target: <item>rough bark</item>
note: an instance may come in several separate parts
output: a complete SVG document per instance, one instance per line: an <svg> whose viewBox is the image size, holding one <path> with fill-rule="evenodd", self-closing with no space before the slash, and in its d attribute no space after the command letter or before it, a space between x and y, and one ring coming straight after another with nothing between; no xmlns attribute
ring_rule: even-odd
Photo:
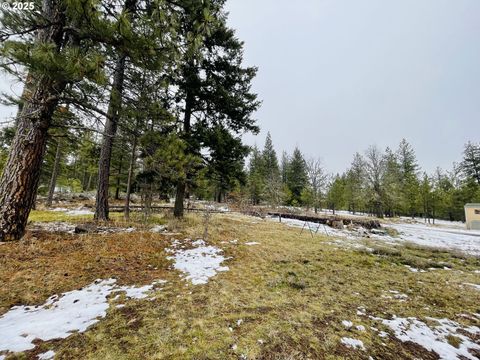
<svg viewBox="0 0 480 360"><path fill-rule="evenodd" d="M121 178L122 166L123 158L121 154L119 161L119 165L117 173L116 187L115 196L115 200L119 200L120 198L120 190Z"/></svg>
<svg viewBox="0 0 480 360"><path fill-rule="evenodd" d="M44 156L51 117L57 105L57 100L52 99L53 94L60 90L58 84L43 80L31 99L24 107L19 119L17 130L0 183L0 241L20 239L24 234L28 216L35 201L41 166Z"/></svg>
<svg viewBox="0 0 480 360"><path fill-rule="evenodd" d="M183 124L184 128L184 137L187 142L187 150L189 147L189 141L191 129L191 119L194 97L191 91L187 91L185 111ZM178 218L183 217L184 213L184 202L186 191L186 179L181 179L177 184L175 201L174 210L174 216ZM189 176L187 171L186 177L188 180Z"/></svg>
<svg viewBox="0 0 480 360"><path fill-rule="evenodd" d="M100 154L95 213L94 218L97 220L101 220L105 221L109 219L108 201L109 191L110 164L114 138L116 134L117 130L123 90L126 56L122 55L117 60L115 68L114 76L105 126L102 145Z"/></svg>
<svg viewBox="0 0 480 360"><path fill-rule="evenodd" d="M46 205L47 207L51 207L53 199L53 197L55 189L60 166L61 154L61 143L59 139L57 143L54 165L52 171L49 187L48 197L47 198Z"/></svg>
<svg viewBox="0 0 480 360"><path fill-rule="evenodd" d="M109 191L110 166L113 143L117 130L122 102L126 57L126 53L119 53L118 58L116 61L110 98L105 125L102 145L100 155L95 212L94 219L105 221L109 219L109 207L108 203ZM126 0L124 7L124 11L132 15L135 10L136 0Z"/></svg>
<svg viewBox="0 0 480 360"><path fill-rule="evenodd" d="M24 235L28 217L35 200L38 184L41 165L44 157L48 130L51 124L52 115L58 104L58 96L64 91L66 84L62 81L52 79L44 75L35 75L28 84L29 96L23 100L23 105L17 116L17 129L0 182L0 241L18 240ZM38 30L35 41L39 43L55 43L58 52L63 42L63 30L65 22L64 14L58 2L50 0L44 0L42 4L42 11L45 17L50 20L51 26Z"/></svg>
<svg viewBox="0 0 480 360"><path fill-rule="evenodd" d="M90 173L89 176L87 185L86 189L87 191L91 189L91 187L93 179L93 173Z"/></svg>
<svg viewBox="0 0 480 360"><path fill-rule="evenodd" d="M128 175L125 202L125 211L124 216L126 220L129 220L130 210L130 206L131 188L132 184L134 167L135 163L136 155L137 137L135 136L133 140L131 157L130 160Z"/></svg>
<svg viewBox="0 0 480 360"><path fill-rule="evenodd" d="M178 218L183 217L184 213L184 203L186 184L184 180L182 180L178 182L176 190L176 194L174 208L174 216Z"/></svg>

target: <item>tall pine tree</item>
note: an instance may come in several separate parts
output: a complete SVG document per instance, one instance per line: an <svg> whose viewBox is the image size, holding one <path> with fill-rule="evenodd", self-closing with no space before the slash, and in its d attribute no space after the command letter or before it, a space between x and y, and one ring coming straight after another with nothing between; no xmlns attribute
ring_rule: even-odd
<svg viewBox="0 0 480 360"><path fill-rule="evenodd" d="M289 200L290 205L300 205L302 202L301 196L303 191L308 184L308 178L307 165L305 160L300 150L296 147L293 153L288 167L287 174L287 186L291 193L291 197Z"/></svg>
<svg viewBox="0 0 480 360"><path fill-rule="evenodd" d="M463 160L461 164L461 169L467 178L473 178L480 186L480 143L476 144L469 141L465 146L463 154Z"/></svg>
<svg viewBox="0 0 480 360"><path fill-rule="evenodd" d="M108 32L108 24L98 11L98 1L88 0L82 2L82 6L76 1L64 1L42 0L35 12L3 9L1 18L2 38L0 45L0 55L3 69L24 81L24 87L16 120L17 128L0 182L0 241L18 239L23 236L29 213L35 201L41 167L46 147L48 131L52 124L52 116L67 85L88 79L94 82L102 80L101 59L90 37L100 29Z"/></svg>

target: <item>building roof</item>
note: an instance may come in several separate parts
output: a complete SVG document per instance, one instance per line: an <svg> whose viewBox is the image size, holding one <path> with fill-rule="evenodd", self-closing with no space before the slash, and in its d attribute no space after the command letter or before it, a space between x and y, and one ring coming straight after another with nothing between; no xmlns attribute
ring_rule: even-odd
<svg viewBox="0 0 480 360"><path fill-rule="evenodd" d="M480 203L467 203L466 205L465 203L465 208L480 208Z"/></svg>

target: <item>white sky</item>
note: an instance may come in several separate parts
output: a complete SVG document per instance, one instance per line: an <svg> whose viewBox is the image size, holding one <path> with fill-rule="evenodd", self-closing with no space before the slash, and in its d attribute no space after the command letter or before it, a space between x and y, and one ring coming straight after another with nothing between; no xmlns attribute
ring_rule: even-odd
<svg viewBox="0 0 480 360"><path fill-rule="evenodd" d="M420 163L425 170L431 171L437 166L449 169L452 162L460 160L464 142L480 140L480 0L474 0L233 0L228 0L229 23L245 43L245 64L259 66L258 75L254 82L254 89L264 103L256 115L262 130L258 137L245 136L246 143L263 145L266 132L270 131L279 154L284 149L291 153L296 144L309 157L320 157L329 171L342 173L350 163L355 151L362 152L371 144L396 148L403 136L414 146ZM22 87L13 85L0 74L0 91L19 94ZM12 116L16 110L0 106L0 123Z"/></svg>
<svg viewBox="0 0 480 360"><path fill-rule="evenodd" d="M474 0L249 0L228 0L229 23L245 43L245 64L259 66L259 71L253 87L264 103L256 116L263 131L258 137L246 136L246 142L263 147L266 132L270 131L278 152L284 149L291 153L296 144L308 156L320 157L329 171L343 172L350 163L355 151L363 152L370 144L395 148L404 136L415 148L419 162L428 172L439 166L449 169L453 161L460 161L464 143L468 141L480 141L480 20L480 0Z"/></svg>
<svg viewBox="0 0 480 360"><path fill-rule="evenodd" d="M23 88L22 84L15 83L3 73L0 70L0 93L4 94L15 95L20 96ZM12 120L12 119L16 112L16 107L7 107L0 104L0 128L4 126L6 122Z"/></svg>

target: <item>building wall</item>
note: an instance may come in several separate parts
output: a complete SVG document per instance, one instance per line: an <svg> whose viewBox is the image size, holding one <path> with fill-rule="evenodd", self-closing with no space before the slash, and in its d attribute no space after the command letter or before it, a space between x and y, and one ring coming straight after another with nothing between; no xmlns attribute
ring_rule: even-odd
<svg viewBox="0 0 480 360"><path fill-rule="evenodd" d="M467 229L476 230L480 230L480 204L477 205L479 206L475 206L469 205L465 206L465 210L466 220Z"/></svg>

